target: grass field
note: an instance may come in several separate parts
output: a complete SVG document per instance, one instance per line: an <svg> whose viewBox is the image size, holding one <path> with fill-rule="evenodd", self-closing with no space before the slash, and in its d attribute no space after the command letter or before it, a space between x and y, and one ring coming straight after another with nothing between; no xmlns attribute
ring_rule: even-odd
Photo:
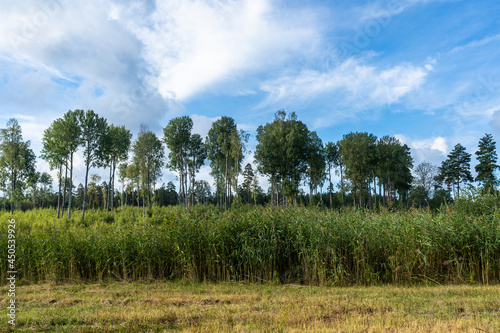
<svg viewBox="0 0 500 333"><path fill-rule="evenodd" d="M131 283L114 283L106 284L72 284L68 285L40 284L18 287L17 331L52 332L159 332L170 331L193 332L404 332L500 332L500 286L430 286L408 287L383 286L373 287L325 287L290 284L285 285L267 284L222 283L216 284L177 282ZM0 303L4 314L7 287L1 287L0 292ZM5 315L1 315L0 331L10 331Z"/></svg>

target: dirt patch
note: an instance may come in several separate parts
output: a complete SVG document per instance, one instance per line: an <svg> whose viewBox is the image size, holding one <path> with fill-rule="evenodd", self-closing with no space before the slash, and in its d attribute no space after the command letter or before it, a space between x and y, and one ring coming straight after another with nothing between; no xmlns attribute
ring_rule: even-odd
<svg viewBox="0 0 500 333"><path fill-rule="evenodd" d="M213 299L202 299L200 302L201 305L221 305L230 304L231 302L227 300Z"/></svg>

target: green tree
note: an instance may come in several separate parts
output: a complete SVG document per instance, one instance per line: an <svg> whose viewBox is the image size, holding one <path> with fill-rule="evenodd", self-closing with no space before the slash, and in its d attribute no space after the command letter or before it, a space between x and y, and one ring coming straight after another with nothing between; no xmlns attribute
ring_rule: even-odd
<svg viewBox="0 0 500 333"><path fill-rule="evenodd" d="M376 165L374 169L379 181L379 194L381 195L380 187L383 186L383 203L385 206L387 197L396 199L396 192L399 193L400 198L406 198L410 189L413 178L411 171L413 164L413 160L411 156L410 149L407 145L401 143L396 137L384 136L378 140L376 148Z"/></svg>
<svg viewBox="0 0 500 333"><path fill-rule="evenodd" d="M33 209L36 209L36 198L41 175L39 171L35 171L31 173L30 173L27 178L27 184L28 186L31 190L33 202Z"/></svg>
<svg viewBox="0 0 500 333"><path fill-rule="evenodd" d="M317 135L315 131L309 133L308 146L307 148L308 152L307 165L308 163L307 175L309 179L310 192L310 196L312 199L313 194L317 194L317 188L323 184L326 176L325 169L326 171L326 162L323 144L321 139Z"/></svg>
<svg viewBox="0 0 500 333"><path fill-rule="evenodd" d="M11 209L12 214L15 208L14 203L20 199L21 193L20 185L28 176L30 174L34 172L35 162L36 157L30 147L30 141L23 141L21 128L16 119L12 118L7 123L6 128L0 129L0 166L5 172L10 185Z"/></svg>
<svg viewBox="0 0 500 333"><path fill-rule="evenodd" d="M101 145L102 149L99 150L102 155L100 158L110 169L110 175L108 185L108 189L106 209L109 210L110 207L113 211L114 201L114 184L116 167L118 162L125 161L128 157L128 153L131 143L132 133L123 126L115 126L111 124L107 126L106 134L101 138L102 142Z"/></svg>
<svg viewBox="0 0 500 333"><path fill-rule="evenodd" d="M41 199L41 208L44 208L44 204L47 194L51 192L52 186L52 178L49 173L43 172L40 177L40 183L41 187L40 191Z"/></svg>
<svg viewBox="0 0 500 333"><path fill-rule="evenodd" d="M211 188L208 181L204 180L198 180L200 181L196 181L195 186L196 198L198 202L203 204L207 203L211 195Z"/></svg>
<svg viewBox="0 0 500 333"><path fill-rule="evenodd" d="M119 163L118 171L119 181L122 185L122 189L120 197L120 202L122 208L125 202L126 204L126 196L127 190L126 192L127 182L127 170L128 164L126 163L121 163L120 165Z"/></svg>
<svg viewBox="0 0 500 333"><path fill-rule="evenodd" d="M86 167L85 172L84 197L82 211L82 220L85 216L85 208L87 192L88 175L91 167L98 167L102 166L104 162L102 159L103 154L102 151L103 147L102 143L103 141L102 137L105 135L107 127L107 123L105 119L99 116L92 110L87 110L86 112L77 109L82 133L81 136L81 144L84 149L83 155Z"/></svg>
<svg viewBox="0 0 500 333"><path fill-rule="evenodd" d="M445 181L449 186L451 185L455 194L455 188L456 190L456 195L459 196L460 194L460 184L463 183L472 182L473 178L470 171L470 166L471 154L467 153L465 147L458 143L443 162L439 168L439 174L437 178L440 182Z"/></svg>
<svg viewBox="0 0 500 333"><path fill-rule="evenodd" d="M254 177L254 174L253 169L251 163L247 163L244 169L243 174L244 181L243 182L243 188L246 193L247 199L247 203L250 203L251 195L251 188Z"/></svg>
<svg viewBox="0 0 500 333"><path fill-rule="evenodd" d="M127 192L130 192L132 197L132 205L133 207L135 202L134 199L134 194L135 192L139 193L140 187L140 173L139 166L135 163L130 163L127 167L126 172L126 176L129 181L128 185L127 186ZM137 204L139 207L139 195L137 195Z"/></svg>
<svg viewBox="0 0 500 333"><path fill-rule="evenodd" d="M195 188L196 188L196 175L204 164L207 157L206 145L202 141L202 137L196 133L191 135L186 155L188 160L188 167L190 182L191 201L191 205L195 205L194 204L195 197L198 192Z"/></svg>
<svg viewBox="0 0 500 333"><path fill-rule="evenodd" d="M72 217L71 216L72 191L73 187L73 163L74 155L82 141L82 130L79 118L82 111L78 110L72 111L71 110L64 114L62 120L55 125L57 145L62 148L63 155L66 159L66 165L68 165L68 158L69 160L69 171L70 169L69 185L68 182L67 177L65 177L64 188L68 185L69 190L68 199L68 218ZM58 148L56 148L56 154ZM66 190L64 192L66 195Z"/></svg>
<svg viewBox="0 0 500 333"><path fill-rule="evenodd" d="M192 120L188 115L171 119L168 124L163 130L164 134L164 141L167 147L170 151L169 156L168 155L170 161L168 165L171 170L178 172L179 178L179 199L186 208L187 200L186 196L187 190L187 180L188 164L187 153L189 149L192 128L193 124Z"/></svg>
<svg viewBox="0 0 500 333"><path fill-rule="evenodd" d="M232 185L236 194L238 193L238 178L241 171L241 164L243 160L244 156L246 152L246 145L249 138L249 134L243 130L238 131L233 131L230 138L231 142L231 150L230 155L233 166L229 174ZM239 197L237 197L237 203L241 202Z"/></svg>
<svg viewBox="0 0 500 333"><path fill-rule="evenodd" d="M480 139L478 147L479 148L476 152L476 157L479 163L475 166L475 170L477 173L475 180L476 181L482 184L484 189L496 189L497 182L494 171L500 167L495 163L497 162L496 143L493 139L492 134L485 134L485 136Z"/></svg>
<svg viewBox="0 0 500 333"><path fill-rule="evenodd" d="M99 187L99 181L101 181L101 177L97 174L91 174L90 177L90 181L88 184L87 188L88 206L92 206L92 209L96 209L95 208L96 203L98 208L100 204L98 200L99 200L98 194L102 191Z"/></svg>
<svg viewBox="0 0 500 333"><path fill-rule="evenodd" d="M296 113L292 113L287 117L285 111L278 111L275 115L275 120L271 123L258 127L257 132L257 144L254 158L258 164L258 168L259 172L270 177L272 190L271 195L276 191L276 202L279 203L281 194L287 199L288 197L292 198L296 201L297 196L299 192L299 185L301 180L307 172L307 168L309 131L306 125L297 119Z"/></svg>
<svg viewBox="0 0 500 333"><path fill-rule="evenodd" d="M231 173L235 165L233 156L237 155L235 152L235 135L237 135L237 127L233 118L224 116L214 122L213 122L208 134L206 141L207 152L207 156L211 163L212 173L216 177L217 195L218 199L220 199L224 205L225 209L227 209L229 204L231 187ZM221 202L217 199L218 207L220 207ZM220 197L221 191L223 195ZM222 179L224 183L222 186Z"/></svg>
<svg viewBox="0 0 500 333"><path fill-rule="evenodd" d="M41 157L48 162L51 170L58 169L58 180L59 178L58 187L57 210L57 218L60 218L61 206L62 206L61 197L62 171L63 166L67 166L68 151L67 146L65 147L63 143L64 126L63 119L58 118L54 121L49 128L45 129L42 141L43 147L41 153ZM78 147L78 140L76 143L76 147Z"/></svg>
<svg viewBox="0 0 500 333"><path fill-rule="evenodd" d="M330 207L332 207L332 197L333 187L331 174L331 170L339 166L339 156L338 145L337 145L333 142L328 142L324 147L324 154L325 158L326 166L328 173L329 187L328 185L329 193L329 197Z"/></svg>
<svg viewBox="0 0 500 333"><path fill-rule="evenodd" d="M373 162L376 158L376 137L372 134L364 132L351 132L351 133L344 135L342 140L340 142L340 150L346 169L346 177L351 181L353 188L354 205L357 197L360 207L363 206L363 198L366 193L366 188L369 186L370 178L373 174L374 163Z"/></svg>
<svg viewBox="0 0 500 333"><path fill-rule="evenodd" d="M143 216L145 216L145 210L146 194L147 196L148 208L152 205L151 193L154 192L154 185L161 175L161 170L164 164L164 149L162 143L154 133L143 126L141 126L141 130L137 139L133 146L133 162L138 167L141 185L141 190L143 198Z"/></svg>

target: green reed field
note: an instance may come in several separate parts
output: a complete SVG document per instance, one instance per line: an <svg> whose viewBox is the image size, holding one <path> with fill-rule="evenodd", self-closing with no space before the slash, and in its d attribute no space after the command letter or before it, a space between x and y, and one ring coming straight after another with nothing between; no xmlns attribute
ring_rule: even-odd
<svg viewBox="0 0 500 333"><path fill-rule="evenodd" d="M39 210L0 214L0 249L7 249L7 224L9 219L16 220L16 264L19 280L25 284L44 282L84 282L178 280L215 282L230 281L289 283L330 286L426 283L434 284L451 283L477 283L486 284L500 281L500 214L497 196L483 196L458 200L455 204L433 213L425 210L379 211L357 210L333 211L325 209L260 207L244 207L221 213L211 207L201 206L186 210L179 207L151 208L143 218L137 208L127 207L114 213L89 212L83 222L78 211L73 212L72 219L56 219L54 210ZM7 251L0 252L0 285L6 285Z"/></svg>

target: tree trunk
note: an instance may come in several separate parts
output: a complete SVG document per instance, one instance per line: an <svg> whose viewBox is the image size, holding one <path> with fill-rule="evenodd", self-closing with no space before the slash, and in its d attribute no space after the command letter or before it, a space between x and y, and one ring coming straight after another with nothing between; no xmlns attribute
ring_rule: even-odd
<svg viewBox="0 0 500 333"><path fill-rule="evenodd" d="M84 197L82 211L82 220L84 219L85 213L85 206L87 194L87 188L88 176L90 164L89 161L86 165L85 181L84 192Z"/></svg>
<svg viewBox="0 0 500 333"><path fill-rule="evenodd" d="M71 211L72 193L72 180L73 162L73 152L71 152L70 159L70 175L69 190L68 209L68 219L72 218L71 217Z"/></svg>
<svg viewBox="0 0 500 333"><path fill-rule="evenodd" d="M225 206L225 210L227 210L228 206L227 199L228 201L227 195L228 197L228 160L229 154L230 153L226 152L226 159L225 180L225 194L224 192L225 200L224 202Z"/></svg>
<svg viewBox="0 0 500 333"><path fill-rule="evenodd" d="M341 181L341 185L342 201L342 206L343 208L345 204L344 202L345 198L344 200L344 189L343 174L342 165L340 165Z"/></svg>
<svg viewBox="0 0 500 333"><path fill-rule="evenodd" d="M331 173L331 168L329 165L329 196L330 204L330 208L332 208L332 190Z"/></svg>
<svg viewBox="0 0 500 333"><path fill-rule="evenodd" d="M116 165L116 161L113 161L112 181L111 188L111 211L113 211L114 207L114 185L115 177Z"/></svg>
<svg viewBox="0 0 500 333"><path fill-rule="evenodd" d="M109 177L109 178L107 190L106 210L108 212L109 212L110 204L110 190L111 186L112 168L111 164L110 162Z"/></svg>
<svg viewBox="0 0 500 333"><path fill-rule="evenodd" d="M216 183L216 193L217 199L216 197L217 204L217 208L219 212L220 209L220 177L219 164L219 160L217 160Z"/></svg>
<svg viewBox="0 0 500 333"><path fill-rule="evenodd" d="M67 175L68 167L67 162L66 160L65 168L64 185L63 195L62 206L62 212L64 212L65 208L66 199L67 189ZM60 214L63 215L64 213Z"/></svg>
<svg viewBox="0 0 500 333"><path fill-rule="evenodd" d="M57 217L59 220L60 216L60 209L61 191L62 173L62 163L60 167L59 180L58 196L57 213Z"/></svg>

